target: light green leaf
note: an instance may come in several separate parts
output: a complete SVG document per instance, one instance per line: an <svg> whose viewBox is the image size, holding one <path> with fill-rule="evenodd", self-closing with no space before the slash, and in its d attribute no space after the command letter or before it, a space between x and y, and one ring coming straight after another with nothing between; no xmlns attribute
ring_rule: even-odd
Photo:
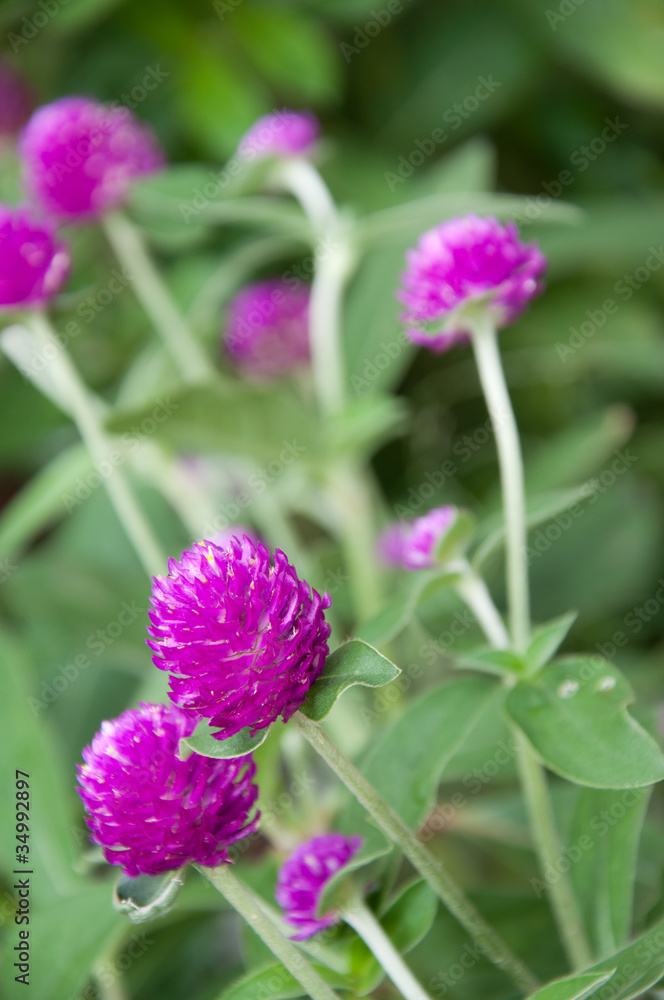
<svg viewBox="0 0 664 1000"><path fill-rule="evenodd" d="M528 671L533 673L550 661L564 640L578 615L577 611L573 611L534 629L534 634L525 656L526 663Z"/></svg>
<svg viewBox="0 0 664 1000"><path fill-rule="evenodd" d="M305 990L286 968L280 964L274 964L244 976L220 995L219 1000L291 1000L308 995ZM316 972L333 988L350 990L352 985L349 978L316 963L311 963Z"/></svg>
<svg viewBox="0 0 664 1000"><path fill-rule="evenodd" d="M193 751L199 755L219 759L230 759L242 757L250 753L265 742L269 733L269 727L264 728L252 736L249 727L245 727L238 733L224 740L216 739L212 734L212 728L205 722L200 722L192 736L181 739L180 744L180 753L183 758L190 756Z"/></svg>
<svg viewBox="0 0 664 1000"><path fill-rule="evenodd" d="M391 903L386 911L380 918L380 923L399 954L405 955L418 944L430 930L436 915L438 899L424 880L418 880L405 887ZM385 977L385 973L379 962L361 940L357 939L351 947L351 972L354 982L354 991L359 996L364 996L376 990Z"/></svg>
<svg viewBox="0 0 664 1000"><path fill-rule="evenodd" d="M371 618L361 624L357 629L359 637L373 645L380 646L390 641L402 632L411 621L419 604L440 589L454 585L459 580L459 574L445 570L433 570L409 573L406 586L401 597L392 602Z"/></svg>
<svg viewBox="0 0 664 1000"><path fill-rule="evenodd" d="M360 639L352 639L339 647L327 658L323 672L310 690L307 699L301 709L302 714L315 721L320 721L329 713L342 693L349 688L356 685L375 688L388 684L399 676L401 670L365 641Z"/></svg>
<svg viewBox="0 0 664 1000"><path fill-rule="evenodd" d="M616 968L603 972L590 972L582 973L550 983L532 995L528 1000L584 1000L613 976Z"/></svg>
<svg viewBox="0 0 664 1000"><path fill-rule="evenodd" d="M498 650L491 648L481 648L463 657L457 665L459 669L473 669L503 677L507 674L519 674L524 672L525 664L521 657L509 650Z"/></svg>
<svg viewBox="0 0 664 1000"><path fill-rule="evenodd" d="M116 910L127 915L132 923L144 923L163 915L171 909L177 900L184 883L183 877L184 867L178 871L158 876L142 875L134 879L121 874L114 888L112 903Z"/></svg>
<svg viewBox="0 0 664 1000"><path fill-rule="evenodd" d="M532 680L519 682L508 694L506 708L509 715L525 734L537 754L550 769L573 782L597 788L634 788L651 784L664 778L664 755L653 739L626 710L633 698L629 684L615 666L598 656L566 658L553 663Z"/></svg>
<svg viewBox="0 0 664 1000"><path fill-rule="evenodd" d="M609 954L626 943L630 931L637 856L640 835L652 788L629 789L620 791L579 788L575 813L568 836L568 850L574 861L570 873L591 941L599 954Z"/></svg>

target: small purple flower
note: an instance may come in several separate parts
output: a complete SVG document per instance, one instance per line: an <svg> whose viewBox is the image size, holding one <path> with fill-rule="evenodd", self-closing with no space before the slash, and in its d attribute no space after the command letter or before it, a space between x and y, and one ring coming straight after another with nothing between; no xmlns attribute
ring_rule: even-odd
<svg viewBox="0 0 664 1000"><path fill-rule="evenodd" d="M458 512L454 506L441 506L412 521L397 522L386 529L379 538L378 548L381 558L387 563L410 570L433 569L438 563L436 553L442 541L456 520Z"/></svg>
<svg viewBox="0 0 664 1000"><path fill-rule="evenodd" d="M522 244L515 223L500 224L495 218L467 215L442 224L421 235L416 249L407 251L407 266L397 298L407 307L402 316L409 339L439 354L456 344L468 342L471 334L470 312L477 314L479 306L488 309L497 327L508 325L525 309L531 299L543 290L541 278L546 268L546 260L536 244Z"/></svg>
<svg viewBox="0 0 664 1000"><path fill-rule="evenodd" d="M278 903L283 909L287 920L298 928L297 933L291 936L295 940L303 940L339 921L339 915L333 911L318 917L318 907L326 885L332 877L350 861L362 845L362 838L358 836L347 838L340 834L332 833L316 837L296 848L280 868L275 896Z"/></svg>
<svg viewBox="0 0 664 1000"><path fill-rule="evenodd" d="M19 146L26 187L32 198L48 213L60 221L81 222L94 219L125 202L133 180L159 170L164 164L164 158L149 127L138 121L127 108L106 106L82 97L66 97L37 109L22 132Z"/></svg>
<svg viewBox="0 0 664 1000"><path fill-rule="evenodd" d="M267 157L290 157L303 156L310 152L319 136L320 126L317 118L311 112L296 112L288 109L284 109L259 118L241 139L238 148L240 155L247 159L261 159Z"/></svg>
<svg viewBox="0 0 664 1000"><path fill-rule="evenodd" d="M323 611L332 604L328 594L321 596L299 577L283 552L277 549L272 562L266 546L247 537L233 538L225 549L208 542L198 543L179 560L169 559L169 577L154 577L149 631L155 666L170 673L170 699L184 710L220 729L217 738L224 739L249 726L254 733L272 724L280 715L286 722L306 699L310 686L319 678L329 651L327 642L330 632Z"/></svg>
<svg viewBox="0 0 664 1000"><path fill-rule="evenodd" d="M33 105L33 97L32 92L25 79L16 72L5 60L0 60L0 140L15 137L30 115Z"/></svg>
<svg viewBox="0 0 664 1000"><path fill-rule="evenodd" d="M46 304L60 289L68 274L70 262L70 256L65 244L58 239L52 224L38 219L27 209L22 207L16 208L0 204L0 311L18 308L37 308Z"/></svg>
<svg viewBox="0 0 664 1000"><path fill-rule="evenodd" d="M105 721L91 743L83 752L84 764L78 766L79 792L87 814L86 819L95 843L101 846L108 863L121 865L126 876L155 875L192 863L214 866L231 861L226 848L256 830L259 816L249 817L259 792L253 781L255 766L250 755L232 760L218 760L193 754L183 761L178 756L179 739L192 734L196 723L174 706L141 703L138 709L130 709L113 721Z"/></svg>
<svg viewBox="0 0 664 1000"><path fill-rule="evenodd" d="M273 279L248 286L236 295L229 305L224 338L228 354L245 374L263 380L274 380L308 364L310 360L308 309L310 296L309 287L303 286L291 289L283 279Z"/></svg>

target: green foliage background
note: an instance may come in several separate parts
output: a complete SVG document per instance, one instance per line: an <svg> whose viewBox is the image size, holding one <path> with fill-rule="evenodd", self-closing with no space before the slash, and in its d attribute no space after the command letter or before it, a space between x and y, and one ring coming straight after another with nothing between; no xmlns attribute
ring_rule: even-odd
<svg viewBox="0 0 664 1000"><path fill-rule="evenodd" d="M136 113L152 123L172 162L198 161L201 180L221 166L257 115L285 105L316 110L327 138L323 172L338 200L360 215L435 192L497 190L529 195L523 232L538 239L551 261L547 292L501 340L534 494L589 484L582 516L537 530L531 539L535 620L542 621L580 607L568 648L602 648L624 670L641 698L643 719L654 729L662 700L663 528L664 267L657 265L628 297L624 279L664 252L664 12L658 0L502 0L405 0L372 38L382 0L312 0L300 3L185 0L51 0L50 6L3 0L0 29L6 52L30 79L41 102L75 91L124 103L152 67L165 78L136 105ZM40 775L35 788L35 838L40 870L37 922L50 929L34 960L35 1000L81 996L92 958L132 933L110 908L108 879L82 880L95 861L80 861L85 842L73 783L74 763L102 720L124 709L150 665L144 642L147 595L144 577L99 489L67 515L58 489L28 530L0 521L2 660L0 713L6 788L16 766ZM374 376L377 355L399 332L393 293L404 247L387 243L371 250L349 294L346 329L348 363L362 397L380 388L398 391L411 415L403 434L378 449L373 462L386 496L385 516L413 500L408 491L451 460L456 470L421 506L460 502L488 519L497 508L495 456L470 354L456 350L440 358L404 350L396 362ZM564 972L545 903L526 889L535 869L509 781L465 809L464 824L439 847L516 949L535 953L539 973L549 977ZM123 985L132 1000L214 1000L242 969L236 928L216 895L193 880L175 911L149 929L141 960L128 961ZM49 460L65 454L72 483L87 469L68 421L2 358L0 365L0 492L7 503ZM246 236L240 226L187 225L151 211L148 196L135 202L183 305ZM145 338L145 320L127 291L89 322L70 347L92 386L111 400ZM658 798L652 803L637 870L635 925L640 930L661 912L663 853ZM111 264L96 231L72 231L76 268L63 303L63 317L105 280ZM425 983L454 961L465 941L447 916L443 915L411 957ZM508 996L509 986L479 960L448 993L459 998ZM59 697L36 714L25 706L83 652L91 662ZM420 606L415 636L419 644L441 634L456 606L431 599ZM142 497L175 555L189 540L156 494ZM584 210L571 223L545 222L540 209L567 170L562 198ZM135 621L110 643L92 638L116 620L124 602L137 604ZM235 284L275 265L267 244L238 266ZM476 765L469 749L444 773L445 795ZM3 920L11 939L8 899L12 855L4 857ZM275 862L265 860L248 871L269 891ZM496 91L469 111L479 78L494 80ZM249 966L265 959L256 942L244 933L242 947ZM620 134L597 153L607 120L620 123ZM559 821L572 824L574 802L560 794ZM346 744L356 751L372 736L360 729ZM56 11L28 38L39 10ZM426 690L435 679L425 671L412 688ZM337 566L336 555L321 548L323 565ZM354 706L373 705L374 695L361 692ZM496 559L487 563L491 582L499 586ZM611 474L616 452L623 455L621 472ZM610 315L602 307L609 298L619 305ZM13 197L14 181L7 175L2 182ZM275 768L272 793L284 778Z"/></svg>

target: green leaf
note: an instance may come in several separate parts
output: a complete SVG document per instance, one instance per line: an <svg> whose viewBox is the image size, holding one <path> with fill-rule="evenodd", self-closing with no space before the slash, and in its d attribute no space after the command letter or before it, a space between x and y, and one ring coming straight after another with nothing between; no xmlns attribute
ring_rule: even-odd
<svg viewBox="0 0 664 1000"><path fill-rule="evenodd" d="M357 629L359 637L373 645L380 646L390 641L402 632L412 619L419 604L432 595L439 589L451 586L459 579L459 574L444 569L409 573L405 590L402 596L388 605L373 617L362 623Z"/></svg>
<svg viewBox="0 0 664 1000"><path fill-rule="evenodd" d="M218 1000L286 1000L292 1000L307 995L305 990L286 968L280 964L274 964L244 976L221 994ZM312 966L321 977L333 988L350 990L352 984L348 978L314 962Z"/></svg>
<svg viewBox="0 0 664 1000"><path fill-rule="evenodd" d="M136 433L136 428L148 427L155 437L185 450L220 451L269 462L281 462L284 470L303 456L312 457L315 450L315 422L289 386L257 387L237 384L231 387L210 384L184 388L139 408L116 412L108 418L108 427L112 433ZM155 407L160 422L154 420Z"/></svg>
<svg viewBox="0 0 664 1000"><path fill-rule="evenodd" d="M598 656L565 658L552 664L534 679L518 683L508 694L506 708L508 714L524 733L535 751L547 767L573 782L597 788L634 788L651 784L664 778L664 755L653 739L626 710L633 698L629 684L615 666Z"/></svg>
<svg viewBox="0 0 664 1000"><path fill-rule="evenodd" d="M184 867L176 872L155 876L142 875L136 878L121 875L115 885L112 902L116 910L127 915L132 923L143 923L163 915L171 909L177 900L184 883L183 879Z"/></svg>
<svg viewBox="0 0 664 1000"><path fill-rule="evenodd" d="M525 658L528 671L533 673L551 660L564 640L578 615L575 610L534 629L534 636L528 648Z"/></svg>
<svg viewBox="0 0 664 1000"><path fill-rule="evenodd" d="M528 1000L584 1000L613 976L616 970L615 968L604 972L590 972L582 973L550 983L532 995Z"/></svg>
<svg viewBox="0 0 664 1000"><path fill-rule="evenodd" d="M270 731L269 727L264 728L252 736L249 727L245 727L238 733L224 740L220 740L211 735L211 727L205 722L200 722L192 736L180 739L180 753L183 758L188 757L193 752L203 756L219 759L231 759L241 757L251 752L264 743Z"/></svg>
<svg viewBox="0 0 664 1000"><path fill-rule="evenodd" d="M609 954L626 943L630 930L637 857L640 835L652 788L630 789L620 791L579 788L576 808L568 837L568 852L574 863L570 873L588 932L597 954Z"/></svg>
<svg viewBox="0 0 664 1000"><path fill-rule="evenodd" d="M345 455L364 456L377 450L380 446L396 436L404 433L407 427L408 415L403 400L382 394L372 394L352 401L347 404L342 413L330 420L329 432L332 449Z"/></svg>
<svg viewBox="0 0 664 1000"><path fill-rule="evenodd" d="M301 709L302 713L314 721L320 721L329 713L342 693L349 688L356 685L375 688L384 686L397 678L402 671L367 642L360 639L352 639L339 647L327 658L323 672L310 690L307 699Z"/></svg>
<svg viewBox="0 0 664 1000"><path fill-rule="evenodd" d="M380 919L380 923L399 954L404 955L414 948L426 935L430 930L436 915L438 899L424 880L418 880L405 887L391 903ZM362 941L358 939L351 946L351 972L354 982L354 991L359 997L374 992L386 976L380 963Z"/></svg>
<svg viewBox="0 0 664 1000"><path fill-rule="evenodd" d="M482 648L463 657L457 665L459 669L472 669L501 676L524 673L525 665L521 657L509 650L498 650L491 648Z"/></svg>

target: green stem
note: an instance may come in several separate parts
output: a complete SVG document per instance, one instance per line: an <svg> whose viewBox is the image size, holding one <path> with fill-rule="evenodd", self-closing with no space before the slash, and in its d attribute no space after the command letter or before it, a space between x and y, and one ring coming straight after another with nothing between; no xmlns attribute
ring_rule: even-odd
<svg viewBox="0 0 664 1000"><path fill-rule="evenodd" d="M461 598L475 615L490 644L497 649L507 649L510 644L509 636L502 619L493 601L485 582L474 570L467 561L463 560L461 569L462 575L456 586L456 590Z"/></svg>
<svg viewBox="0 0 664 1000"><path fill-rule="evenodd" d="M440 863L413 834L396 813L354 765L339 749L321 726L297 711L294 718L302 734L352 793L390 840L397 845L453 915L476 942L487 957L507 974L519 988L528 993L537 988L537 982L532 974L511 951L507 945L485 920Z"/></svg>
<svg viewBox="0 0 664 1000"><path fill-rule="evenodd" d="M136 293L152 323L161 336L167 349L186 381L193 383L208 380L213 376L214 372L201 347L191 333L149 255L143 237L131 221L120 212L112 212L103 217L102 224L107 238L120 264L125 266Z"/></svg>
<svg viewBox="0 0 664 1000"><path fill-rule="evenodd" d="M361 467L353 463L340 461L332 468L330 489L338 504L338 532L349 577L354 609L358 620L362 622L377 613L382 608L382 590L377 569L373 525L371 492Z"/></svg>
<svg viewBox="0 0 664 1000"><path fill-rule="evenodd" d="M523 465L517 427L502 367L495 329L490 321L475 324L472 342L481 383L494 430L499 459L506 533L507 592L512 642L517 652L524 652L529 642L530 622L527 553L527 533Z"/></svg>
<svg viewBox="0 0 664 1000"><path fill-rule="evenodd" d="M43 349L47 348L55 379L61 388L79 432L94 464L98 466L107 465L111 454L116 450L104 431L98 404L83 381L64 348L58 340L46 315L40 312L30 314L29 322L34 335ZM104 484L114 509L146 572L151 576L165 572L167 559L134 495L122 470L115 466L109 475L103 477Z"/></svg>
<svg viewBox="0 0 664 1000"><path fill-rule="evenodd" d="M312 1000L338 1000L337 995L323 980L299 950L284 936L264 910L259 898L233 874L230 865L222 865L212 868L194 865L230 903L276 957L297 980Z"/></svg>
<svg viewBox="0 0 664 1000"><path fill-rule="evenodd" d="M523 466L518 431L504 375L494 326L487 320L474 324L472 341L480 379L495 432L500 467L507 545L507 588L512 640L515 650L523 653L527 648L530 635L530 618L528 576L526 503ZM540 865L544 871L550 868L556 872L562 849L548 789L545 770L535 757L526 739L517 726L512 726L519 751L518 759L519 773ZM559 873L557 880L548 883L549 896L557 926L569 960L574 968L582 968L592 963L592 953L569 873ZM498 649L503 646L489 636Z"/></svg>
<svg viewBox="0 0 664 1000"><path fill-rule="evenodd" d="M356 932L364 942L382 967L385 972L406 1000L430 1000L429 996L412 973L373 914L360 899L356 899L349 906L341 908L342 917Z"/></svg>

